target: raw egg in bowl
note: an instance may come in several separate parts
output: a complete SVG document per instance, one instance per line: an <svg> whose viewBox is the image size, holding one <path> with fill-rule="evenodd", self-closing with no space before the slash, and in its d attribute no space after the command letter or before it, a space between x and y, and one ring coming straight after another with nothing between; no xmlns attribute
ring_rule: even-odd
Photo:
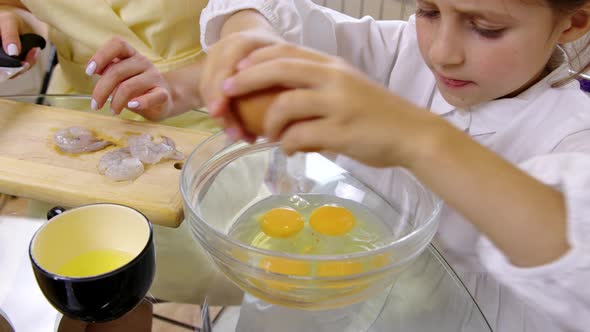
<svg viewBox="0 0 590 332"><path fill-rule="evenodd" d="M269 303L303 309L318 310L342 307L369 299L393 284L397 275L425 249L436 232L442 202L404 169L395 169L395 185L386 199L329 158L319 153L297 154L291 157L285 156L277 145L260 138L255 144L233 143L222 132L210 138L197 147L186 161L181 174L181 191L186 219L194 236L219 269L231 280L245 291Z"/></svg>

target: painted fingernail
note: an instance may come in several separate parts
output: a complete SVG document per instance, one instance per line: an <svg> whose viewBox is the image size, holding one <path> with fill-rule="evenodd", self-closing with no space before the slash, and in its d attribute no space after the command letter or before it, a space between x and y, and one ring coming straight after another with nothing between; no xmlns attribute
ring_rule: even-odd
<svg viewBox="0 0 590 332"><path fill-rule="evenodd" d="M91 99L91 109L95 111L99 108L98 107L97 102L93 99Z"/></svg>
<svg viewBox="0 0 590 332"><path fill-rule="evenodd" d="M20 53L19 52L17 45L13 43L11 43L7 45L7 52L9 56L16 56Z"/></svg>
<svg viewBox="0 0 590 332"><path fill-rule="evenodd" d="M238 139L238 132L236 128L230 127L232 128L227 128L225 131L228 137L233 141L237 141Z"/></svg>
<svg viewBox="0 0 590 332"><path fill-rule="evenodd" d="M129 109L133 109L139 107L139 102L134 100L135 101L132 101L128 102L127 106Z"/></svg>
<svg viewBox="0 0 590 332"><path fill-rule="evenodd" d="M85 72L88 76L92 76L94 73L96 69L96 65L97 66L95 61L91 61L87 66L85 70Z"/></svg>
<svg viewBox="0 0 590 332"><path fill-rule="evenodd" d="M226 92L231 92L235 87L235 79L231 78L227 78L223 83L223 90Z"/></svg>

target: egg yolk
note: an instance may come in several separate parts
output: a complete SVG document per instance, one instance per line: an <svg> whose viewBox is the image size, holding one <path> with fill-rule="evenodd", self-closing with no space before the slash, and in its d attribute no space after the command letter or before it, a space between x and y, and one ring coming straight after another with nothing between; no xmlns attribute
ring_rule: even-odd
<svg viewBox="0 0 590 332"><path fill-rule="evenodd" d="M351 230L355 223L355 217L349 210L341 206L329 205L325 205L315 209L310 216L310 226L316 231L324 235L336 236L345 234Z"/></svg>
<svg viewBox="0 0 590 332"><path fill-rule="evenodd" d="M375 256L373 260L372 261L373 268L378 269L383 267L386 266L392 262L392 258L390 254L381 254L376 256Z"/></svg>
<svg viewBox="0 0 590 332"><path fill-rule="evenodd" d="M299 261L280 258L275 257L273 258L263 258L259 263L260 268L268 272L271 272L281 274L297 276L302 276L309 275L310 271L310 266L308 263Z"/></svg>
<svg viewBox="0 0 590 332"><path fill-rule="evenodd" d="M333 277L348 276L356 274L363 272L363 267L360 262L352 261L334 261L332 262L323 262L318 264L317 271L317 275L320 277Z"/></svg>
<svg viewBox="0 0 590 332"><path fill-rule="evenodd" d="M268 211L262 216L259 222L262 230L265 234L271 237L286 238L295 234L301 230L304 226L303 216L293 209L281 207L283 208L275 208Z"/></svg>
<svg viewBox="0 0 590 332"><path fill-rule="evenodd" d="M359 274L364 272L363 266L360 262L344 260L344 261L323 262L318 264L316 271L316 275L319 277L347 277ZM367 287L367 283L366 279L360 278L353 278L351 279L341 280L332 282L322 285L322 288L331 289L337 289L342 294L354 294Z"/></svg>
<svg viewBox="0 0 590 332"><path fill-rule="evenodd" d="M231 251L231 253L232 257L241 262L246 263L248 262L249 258L248 252L242 249L234 248Z"/></svg>
<svg viewBox="0 0 590 332"><path fill-rule="evenodd" d="M274 257L260 259L259 267L265 271L292 276L305 276L310 274L311 267L308 263L299 261ZM299 287L296 282L275 280L263 278L250 279L255 284L268 290L283 292L289 292Z"/></svg>

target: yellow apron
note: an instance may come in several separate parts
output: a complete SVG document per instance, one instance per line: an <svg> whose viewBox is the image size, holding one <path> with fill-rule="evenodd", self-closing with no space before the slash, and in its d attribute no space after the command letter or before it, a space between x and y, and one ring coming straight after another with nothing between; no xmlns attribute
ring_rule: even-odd
<svg viewBox="0 0 590 332"><path fill-rule="evenodd" d="M199 22L200 12L208 2L204 0L82 0L78 1L66 0L23 0L22 2L32 13L49 26L49 38L57 51L59 64L55 69L47 93L62 94L91 94L96 78L88 77L84 71L88 61L94 52L114 36L120 36L139 52L149 58L160 71L164 72L178 68L195 61L201 50L199 39ZM188 112L182 115L162 121L166 124L216 132L218 128L205 114L197 112ZM66 108L88 110L90 106L86 103L57 105ZM126 110L122 114L124 118L139 120L143 118L138 115Z"/></svg>
<svg viewBox="0 0 590 332"><path fill-rule="evenodd" d="M137 50L149 58L162 71L168 71L195 61L200 52L199 35L199 16L207 1L202 0L24 0L23 4L35 15L50 26L49 37L57 50L60 64L54 71L49 92L63 94L90 94L95 82L84 73L87 62L97 49L117 34L126 40ZM156 276L150 292L153 296L174 302L201 303L207 295L210 302L224 305L241 303L241 291L216 270L191 235L187 223L183 223L179 228L175 229L154 225L154 236L156 247ZM191 111L163 122L167 124L215 131L215 123L203 114ZM29 215L42 218L51 206L46 203L32 202L29 206ZM70 103L56 106L73 109L88 110L90 105L86 102L81 104ZM137 115L126 110L122 115L128 118L142 119Z"/></svg>

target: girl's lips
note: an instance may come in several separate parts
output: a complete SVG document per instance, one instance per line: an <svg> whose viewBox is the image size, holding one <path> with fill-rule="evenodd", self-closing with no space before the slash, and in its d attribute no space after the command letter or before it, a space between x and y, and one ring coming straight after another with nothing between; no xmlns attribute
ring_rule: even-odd
<svg viewBox="0 0 590 332"><path fill-rule="evenodd" d="M438 75L440 81L446 85L446 86L454 88L458 88L463 87L473 82L469 81L457 80L445 77L441 75Z"/></svg>

